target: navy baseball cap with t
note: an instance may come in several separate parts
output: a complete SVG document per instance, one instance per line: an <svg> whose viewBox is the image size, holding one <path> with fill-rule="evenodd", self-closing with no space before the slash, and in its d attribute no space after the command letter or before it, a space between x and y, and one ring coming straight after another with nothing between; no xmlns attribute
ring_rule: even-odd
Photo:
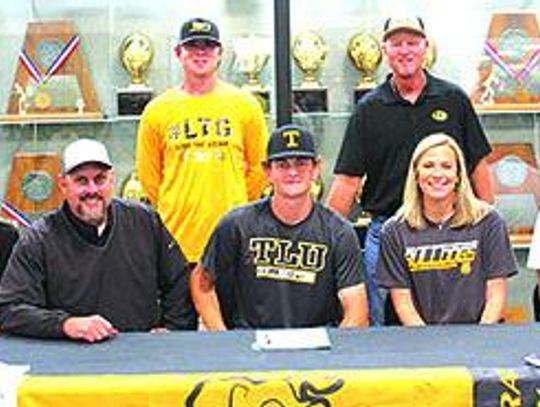
<svg viewBox="0 0 540 407"><path fill-rule="evenodd" d="M209 20L201 18L193 18L184 23L180 31L180 37L179 44L183 45L190 42L202 40L209 41L221 46L219 30L216 24Z"/></svg>
<svg viewBox="0 0 540 407"><path fill-rule="evenodd" d="M285 158L296 157L302 157L315 159L317 155L313 136L309 130L300 126L292 124L288 124L276 128L272 133L268 143L267 152L267 161Z"/></svg>

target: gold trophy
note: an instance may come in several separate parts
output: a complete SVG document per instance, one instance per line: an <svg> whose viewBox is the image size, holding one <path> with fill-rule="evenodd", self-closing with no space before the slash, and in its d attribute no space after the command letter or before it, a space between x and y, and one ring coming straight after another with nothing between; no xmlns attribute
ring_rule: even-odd
<svg viewBox="0 0 540 407"><path fill-rule="evenodd" d="M133 170L124 180L122 183L120 195L124 199L136 201L144 203L149 204L149 201L146 196L143 189L141 184L137 177L136 173Z"/></svg>
<svg viewBox="0 0 540 407"><path fill-rule="evenodd" d="M354 100L355 104L364 94L368 92L376 86L374 75L382 60L382 52L378 39L367 32L362 32L353 36L349 41L347 51L349 57L356 69L362 73L360 77L354 92Z"/></svg>
<svg viewBox="0 0 540 407"><path fill-rule="evenodd" d="M117 94L118 110L118 115L136 115L141 114L146 104L152 99L153 91L145 82L148 69L153 58L154 52L153 46L148 36L140 32L136 32L125 37L120 46L119 51L119 57L123 67L128 73L130 77L130 83L127 88L119 89Z"/></svg>
<svg viewBox="0 0 540 407"><path fill-rule="evenodd" d="M493 71L493 61L485 54L479 61L477 65L477 76L478 78L469 96L473 104L478 105L492 105L494 102L494 97L498 84L497 79Z"/></svg>
<svg viewBox="0 0 540 407"><path fill-rule="evenodd" d="M264 111L269 113L269 107L270 93L268 88L261 83L260 78L261 73L267 64L270 56L270 44L264 37L256 36L246 36L235 40L233 47L235 64L236 70L244 76L246 81L241 87L251 92L259 101Z"/></svg>
<svg viewBox="0 0 540 407"><path fill-rule="evenodd" d="M327 54L328 48L323 38L318 34L313 31L306 31L295 36L292 45L292 53L294 61L296 65L303 75L302 81L299 88L293 89L294 101L297 109L306 112L327 111L327 89L320 84L318 80L319 75Z"/></svg>
<svg viewBox="0 0 540 407"><path fill-rule="evenodd" d="M429 70L433 67L437 59L437 48L435 42L433 38L428 38L428 44L426 52L423 63L422 65L424 69Z"/></svg>

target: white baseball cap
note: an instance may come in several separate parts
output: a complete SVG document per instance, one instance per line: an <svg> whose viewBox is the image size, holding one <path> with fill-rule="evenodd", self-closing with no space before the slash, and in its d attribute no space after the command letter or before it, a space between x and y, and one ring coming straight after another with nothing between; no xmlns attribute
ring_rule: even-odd
<svg viewBox="0 0 540 407"><path fill-rule="evenodd" d="M391 17L386 20L384 24L383 33L383 41L385 41L392 35L400 31L407 31L415 34L419 36L426 37L426 34L423 20L419 17L415 16L399 16L397 17Z"/></svg>
<svg viewBox="0 0 540 407"><path fill-rule="evenodd" d="M92 162L102 164L108 167L113 167L106 148L104 144L96 140L83 138L84 139L79 139L71 143L64 149L63 160L63 171L65 175L77 167L83 164Z"/></svg>

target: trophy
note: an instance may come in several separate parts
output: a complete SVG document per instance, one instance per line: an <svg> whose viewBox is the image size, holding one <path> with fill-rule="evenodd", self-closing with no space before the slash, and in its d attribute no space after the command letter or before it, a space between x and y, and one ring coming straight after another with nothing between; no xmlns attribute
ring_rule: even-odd
<svg viewBox="0 0 540 407"><path fill-rule="evenodd" d="M120 196L125 199L130 200L141 202L149 205L149 201L145 194L141 184L137 177L136 173L133 170L124 180L122 183L121 188Z"/></svg>
<svg viewBox="0 0 540 407"><path fill-rule="evenodd" d="M374 77L375 72L380 64L382 59L382 52L378 40L372 35L366 32L362 32L353 36L349 41L347 51L349 57L356 69L362 73L360 78L354 91L354 103L356 104L361 97L375 87L376 83Z"/></svg>
<svg viewBox="0 0 540 407"><path fill-rule="evenodd" d="M259 101L265 113L269 112L270 93L267 87L261 84L260 80L260 76L268 61L270 56L270 47L268 42L265 38L258 36L247 36L237 39L234 43L233 47L235 59L235 64L236 70L242 74L245 78L245 83L241 86L252 93Z"/></svg>
<svg viewBox="0 0 540 407"><path fill-rule="evenodd" d="M294 37L292 45L292 53L294 61L296 65L303 75L302 81L299 87L293 90L294 102L298 110L308 112L327 111L327 89L318 82L318 77L328 52L328 48L322 37L312 31L306 31Z"/></svg>
<svg viewBox="0 0 540 407"><path fill-rule="evenodd" d="M6 114L2 119L15 121L22 120L42 120L69 118L97 118L102 116L101 111L92 82L90 73L81 48L83 40L70 20L51 20L28 23L22 48L19 53L13 84L9 92L8 104Z"/></svg>
<svg viewBox="0 0 540 407"><path fill-rule="evenodd" d="M508 108L508 104L519 104L521 109L537 109L537 105L540 100L540 73L539 66L540 33L536 13L528 11L513 11L515 12L494 13L491 18L486 40L484 44L484 53L492 62L492 71L498 82L496 87L492 87L493 93L491 99L493 103L492 108L497 108L497 104L507 104L501 108Z"/></svg>
<svg viewBox="0 0 540 407"><path fill-rule="evenodd" d="M154 54L153 46L148 36L139 32L135 32L125 37L120 46L119 51L119 57L123 67L128 73L130 77L130 83L127 88L117 90L118 115L137 115L141 114L145 106L151 99L153 95L153 90L146 85L145 81L146 75Z"/></svg>
<svg viewBox="0 0 540 407"><path fill-rule="evenodd" d="M494 98L495 92L498 87L498 81L493 71L493 62L488 56L483 56L478 63L477 68L477 74L478 78L469 96L473 104L480 105L490 105L494 103Z"/></svg>
<svg viewBox="0 0 540 407"><path fill-rule="evenodd" d="M529 143L492 143L493 150L487 158L493 176L495 197L495 206L505 219L512 241L516 243L525 243L529 242L533 231L537 210L540 205L540 180L538 166L533 145Z"/></svg>
<svg viewBox="0 0 540 407"><path fill-rule="evenodd" d="M428 44L426 52L423 63L422 65L424 69L429 70L433 67L437 59L437 50L435 42L433 38L429 38L428 40Z"/></svg>
<svg viewBox="0 0 540 407"><path fill-rule="evenodd" d="M59 154L55 153L36 153L16 152L12 158L12 163L7 186L6 195L6 200L23 213L32 214L39 214L56 208L62 202L62 196L55 179L61 172L61 160Z"/></svg>

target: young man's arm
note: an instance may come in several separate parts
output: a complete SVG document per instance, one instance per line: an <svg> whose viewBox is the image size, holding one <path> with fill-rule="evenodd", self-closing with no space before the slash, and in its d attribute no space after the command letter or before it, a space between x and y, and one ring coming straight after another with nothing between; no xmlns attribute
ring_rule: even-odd
<svg viewBox="0 0 540 407"><path fill-rule="evenodd" d="M209 273L206 272L200 263L192 270L190 281L191 295L197 311L201 317L205 327L209 330L218 330L222 331L227 329L224 322L219 303L215 289L215 284Z"/></svg>
<svg viewBox="0 0 540 407"><path fill-rule="evenodd" d="M338 290L338 294L343 310L343 318L339 326L342 327L355 327L368 326L368 306L365 285L364 283Z"/></svg>

